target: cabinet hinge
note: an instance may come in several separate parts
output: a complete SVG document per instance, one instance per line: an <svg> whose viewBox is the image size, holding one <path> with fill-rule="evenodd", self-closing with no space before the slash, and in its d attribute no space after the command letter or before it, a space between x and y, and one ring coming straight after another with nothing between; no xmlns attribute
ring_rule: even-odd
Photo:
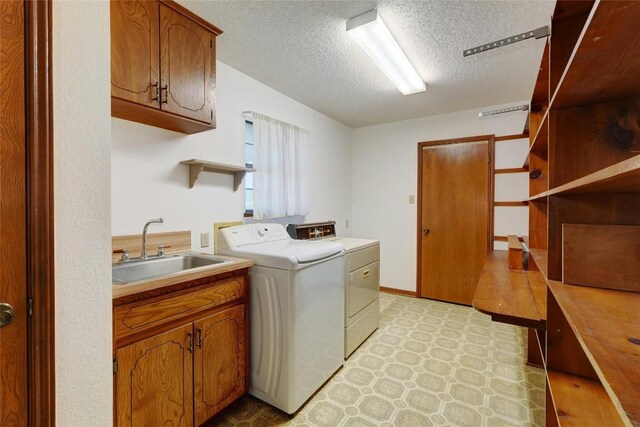
<svg viewBox="0 0 640 427"><path fill-rule="evenodd" d="M31 316L32 316L33 312L33 302L32 298L28 298L27 304L28 306L28 315Z"/></svg>
<svg viewBox="0 0 640 427"><path fill-rule="evenodd" d="M114 375L117 374L118 368L118 363L116 359L114 359L113 362L113 373Z"/></svg>

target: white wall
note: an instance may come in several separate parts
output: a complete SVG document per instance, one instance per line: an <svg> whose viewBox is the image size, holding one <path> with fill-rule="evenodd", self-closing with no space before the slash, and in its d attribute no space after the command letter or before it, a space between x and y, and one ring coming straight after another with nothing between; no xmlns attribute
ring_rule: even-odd
<svg viewBox="0 0 640 427"><path fill-rule="evenodd" d="M199 233L212 232L213 222L242 220L244 211L244 194L242 185L237 192L233 192L233 178L229 175L202 173L192 190L188 185L188 168L178 162L182 160L196 158L217 162L244 165L244 122L242 111L246 110L259 112L309 130L310 134L301 135L309 140L311 149L311 175L310 214L305 218L298 218L298 222L336 219L339 233L345 235L349 232L343 227L351 212L351 129L305 106L224 64L217 62L217 129L193 135L186 135L123 120L112 119L112 235L139 234L147 219L162 216L166 220L162 226L152 226L151 232L182 230L192 230L193 249L200 250Z"/></svg>
<svg viewBox="0 0 640 427"><path fill-rule="evenodd" d="M354 237L373 238L381 240L381 285L411 291L416 291L416 236L417 204L409 204L409 195L417 195L417 142L487 134L504 135L522 133L526 113L520 112L482 118L477 117L479 112L504 107L493 106L484 108L354 129L353 140L353 205L351 233ZM496 226L496 230L513 229L513 233L526 234L526 230L521 230L522 215L503 219ZM506 143L497 143L497 150L508 150L499 154L506 161L518 156L523 144L513 144L515 153L510 153Z"/></svg>
<svg viewBox="0 0 640 427"><path fill-rule="evenodd" d="M110 236L110 119L109 2L58 1L53 3L53 71L55 188L54 192L55 214L56 350L56 426L112 426L112 367Z"/></svg>

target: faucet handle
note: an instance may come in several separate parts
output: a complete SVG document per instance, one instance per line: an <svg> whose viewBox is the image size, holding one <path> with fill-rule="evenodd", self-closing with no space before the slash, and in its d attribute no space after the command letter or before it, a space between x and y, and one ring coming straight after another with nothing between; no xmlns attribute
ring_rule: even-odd
<svg viewBox="0 0 640 427"><path fill-rule="evenodd" d="M164 254L164 250L173 246L169 245L166 245L162 244L158 246L157 255L158 256L163 256Z"/></svg>
<svg viewBox="0 0 640 427"><path fill-rule="evenodd" d="M114 254L122 254L120 261L123 262L128 261L129 259L129 250L127 249L116 249L111 252Z"/></svg>

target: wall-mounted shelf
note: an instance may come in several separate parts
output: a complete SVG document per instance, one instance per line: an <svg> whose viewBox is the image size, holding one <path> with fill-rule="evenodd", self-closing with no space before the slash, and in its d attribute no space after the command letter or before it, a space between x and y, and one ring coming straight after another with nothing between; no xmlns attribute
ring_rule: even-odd
<svg viewBox="0 0 640 427"><path fill-rule="evenodd" d="M189 188L192 188L197 180L201 172L210 172L230 174L234 175L234 191L237 191L247 172L255 172L256 169L239 166L225 164L212 162L197 159L183 160L179 163L189 166Z"/></svg>

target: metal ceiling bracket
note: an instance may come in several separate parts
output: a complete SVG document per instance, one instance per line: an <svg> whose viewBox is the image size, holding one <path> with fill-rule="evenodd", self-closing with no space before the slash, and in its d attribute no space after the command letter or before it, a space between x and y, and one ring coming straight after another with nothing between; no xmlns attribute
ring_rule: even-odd
<svg viewBox="0 0 640 427"><path fill-rule="evenodd" d="M544 26L531 31L525 32L493 42L489 43L474 48L463 50L463 56L465 57L473 55L522 41L531 38L539 39L550 36L550 26Z"/></svg>
<svg viewBox="0 0 640 427"><path fill-rule="evenodd" d="M478 114L480 118L490 116L508 113L518 111L528 111L529 109L529 105L527 104L523 104L525 105L522 105L511 107L495 110L483 112L481 112Z"/></svg>

